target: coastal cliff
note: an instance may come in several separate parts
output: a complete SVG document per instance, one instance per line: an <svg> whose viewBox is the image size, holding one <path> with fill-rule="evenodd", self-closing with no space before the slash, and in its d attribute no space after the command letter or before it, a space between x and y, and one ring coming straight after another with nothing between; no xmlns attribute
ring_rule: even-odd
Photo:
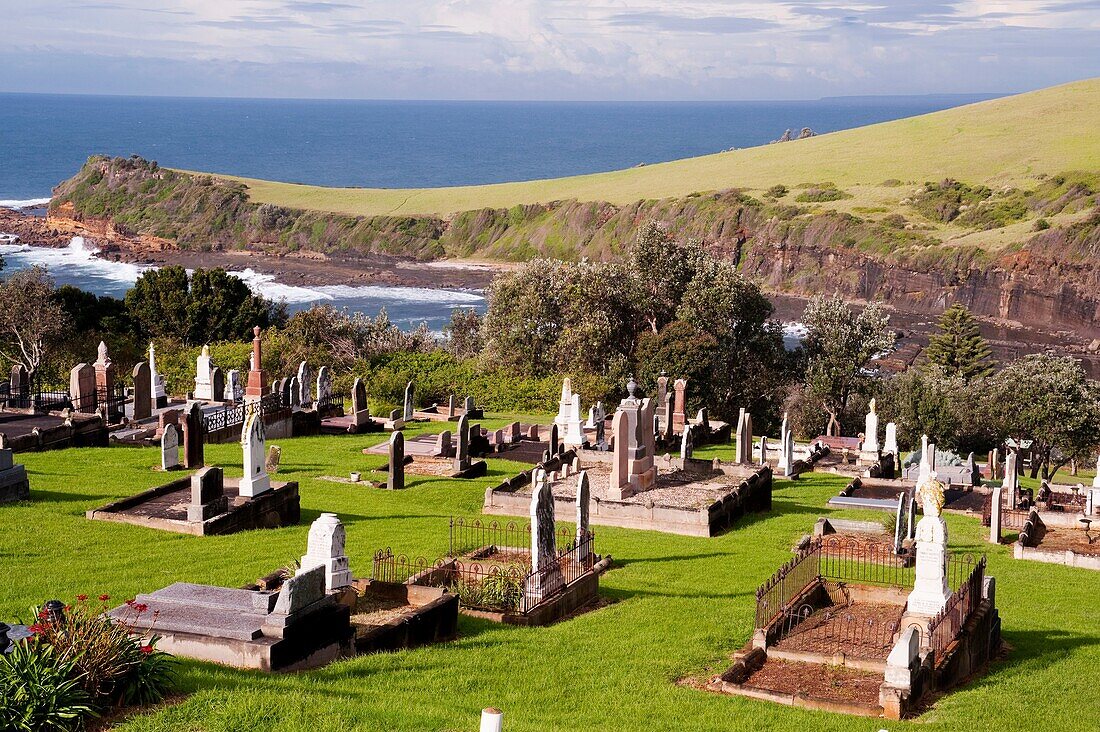
<svg viewBox="0 0 1100 732"><path fill-rule="evenodd" d="M150 160L96 157L55 189L46 228L94 235L102 245L135 254L152 250L251 252L259 254L330 257L367 262L382 255L425 261L456 257L516 261L537 257L612 259L623 253L643 221L660 220L679 237L699 239L709 249L737 263L744 273L770 290L799 295L837 292L852 300L883 300L899 308L933 313L958 300L980 315L1050 329L1073 329L1090 337L1100 336L1100 215L1095 175L1076 173L1043 176L1034 189L994 191L951 181L923 186L894 210L876 210L861 214L831 209L828 203L851 196L827 184L806 185L793 192L780 186L761 194L730 190L619 205L602 202L564 201L461 212L450 216L350 216L254 203L245 183L165 169ZM945 241L947 228L962 234Z"/></svg>

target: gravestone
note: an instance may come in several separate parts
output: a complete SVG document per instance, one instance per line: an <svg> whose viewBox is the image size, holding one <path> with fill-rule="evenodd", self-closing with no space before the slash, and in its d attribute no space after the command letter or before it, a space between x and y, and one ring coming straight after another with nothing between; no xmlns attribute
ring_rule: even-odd
<svg viewBox="0 0 1100 732"><path fill-rule="evenodd" d="M201 350L200 354L196 359L196 372L194 394L195 399L207 401L213 401L215 398L215 392L213 387L212 372L213 367L208 345L204 345Z"/></svg>
<svg viewBox="0 0 1100 732"><path fill-rule="evenodd" d="M132 372L133 384L133 419L137 421L150 418L152 414L152 396L151 373L148 362L141 361L136 364Z"/></svg>
<svg viewBox="0 0 1100 732"><path fill-rule="evenodd" d="M162 408L166 407L168 402L165 383L164 376L157 371L155 357L155 345L151 342L148 349L150 375L151 381L151 398L154 408Z"/></svg>
<svg viewBox="0 0 1100 732"><path fill-rule="evenodd" d="M97 404L96 383L96 372L93 366L86 363L81 363L71 369L70 374L70 384L69 391L74 411L82 413L95 413Z"/></svg>
<svg viewBox="0 0 1100 732"><path fill-rule="evenodd" d="M741 464L752 464L753 431L751 414L742 408L739 413L736 436L735 462Z"/></svg>
<svg viewBox="0 0 1100 732"><path fill-rule="evenodd" d="M363 382L360 378L356 378L353 384L351 397L352 407L352 420L355 427L360 427L368 423L370 419L370 414L368 405L366 388Z"/></svg>
<svg viewBox="0 0 1100 732"><path fill-rule="evenodd" d="M180 413L178 409L165 409L158 413L158 424L157 435L163 435L166 427L169 424L179 428L179 419Z"/></svg>
<svg viewBox="0 0 1100 732"><path fill-rule="evenodd" d="M557 559L554 501L552 490L545 471L536 468L530 510L531 534L531 570L525 591L530 604L536 604L557 592L564 585Z"/></svg>
<svg viewBox="0 0 1100 732"><path fill-rule="evenodd" d="M663 435L667 433L667 426L670 421L668 383L669 379L663 371L656 381L657 391L655 405L655 415L658 427L657 433Z"/></svg>
<svg viewBox="0 0 1100 732"><path fill-rule="evenodd" d="M318 371L316 383L316 399L319 405L326 405L332 394L332 389L333 385L332 381L331 372L328 366L321 366Z"/></svg>
<svg viewBox="0 0 1100 732"><path fill-rule="evenodd" d="M349 559L346 553L346 529L335 513L323 513L310 526L306 554L301 557L298 575L320 567L324 568L325 589L329 592L350 586L353 580L349 565Z"/></svg>
<svg viewBox="0 0 1100 732"><path fill-rule="evenodd" d="M452 439L452 435L450 431L444 431L439 433L436 439L436 446L435 455L439 457L452 457L453 453Z"/></svg>
<svg viewBox="0 0 1100 732"><path fill-rule="evenodd" d="M899 449L897 441L897 428L895 422L887 422L885 429L885 438L883 446L883 452L893 455L896 463L899 454Z"/></svg>
<svg viewBox="0 0 1100 732"><path fill-rule="evenodd" d="M12 406L21 407L26 407L30 406L30 382L28 373L24 365L20 363L12 366L9 383L9 402Z"/></svg>
<svg viewBox="0 0 1100 732"><path fill-rule="evenodd" d="M387 481L387 488L391 490L399 490L405 488L405 453L403 432L395 431L391 433L388 447L389 461Z"/></svg>
<svg viewBox="0 0 1100 732"><path fill-rule="evenodd" d="M224 478L222 469L217 467L205 467L192 475L190 481L190 502L187 508L187 518L189 522L199 523L228 512L228 500L224 493Z"/></svg>
<svg viewBox="0 0 1100 732"><path fill-rule="evenodd" d="M506 439L510 444L518 443L521 439L522 435L520 422L516 421L509 424L506 429Z"/></svg>
<svg viewBox="0 0 1100 732"><path fill-rule="evenodd" d="M709 418L708 408L704 407L697 411L695 422L703 431L704 436L710 432Z"/></svg>
<svg viewBox="0 0 1100 732"><path fill-rule="evenodd" d="M308 569L299 569L295 576L285 580L280 589L272 614L274 615L291 616L324 599L326 590L326 570L324 566L319 565ZM269 622L277 619L269 617Z"/></svg>
<svg viewBox="0 0 1100 732"><path fill-rule="evenodd" d="M987 460L987 466L990 480L994 480L1003 479L1003 474L1001 470L1000 457L1000 450L995 448L988 453Z"/></svg>
<svg viewBox="0 0 1100 732"><path fill-rule="evenodd" d="M990 528L989 537L990 543L999 544L1001 535L1004 492L1003 486L998 486L993 489L991 496Z"/></svg>
<svg viewBox="0 0 1100 732"><path fill-rule="evenodd" d="M211 371L211 385L212 401L221 401L225 400L226 386L225 378L224 374L220 368L215 366Z"/></svg>
<svg viewBox="0 0 1100 732"><path fill-rule="evenodd" d="M245 402L253 402L261 400L268 392L267 377L262 368L262 360L260 330L259 326L255 326L253 330L254 335L253 342L253 349L250 367L245 393Z"/></svg>
<svg viewBox="0 0 1100 732"><path fill-rule="evenodd" d="M693 452L692 430L690 426L684 428L681 442L680 455L681 459L686 460L692 458Z"/></svg>
<svg viewBox="0 0 1100 732"><path fill-rule="evenodd" d="M472 416L474 415L475 409L474 400L472 396L466 396L464 399L463 410L464 414Z"/></svg>
<svg viewBox="0 0 1100 732"><path fill-rule="evenodd" d="M948 533L946 523L940 514L944 501L943 486L933 479L917 485L917 496L922 502L924 516L916 526L916 560L914 588L907 599L907 611L911 614L930 617L939 613L952 595L948 582L946 570Z"/></svg>
<svg viewBox="0 0 1100 732"><path fill-rule="evenodd" d="M900 554L903 549L902 544L906 537L907 533L906 522L908 518L907 507L907 497L905 493L898 494L898 503L895 518L894 547L894 552Z"/></svg>
<svg viewBox="0 0 1100 732"><path fill-rule="evenodd" d="M608 498L612 500L621 500L630 496L633 492L630 482L629 463L630 438L629 433L629 417L626 411L620 408L615 414L612 421L613 439L613 455L608 492Z"/></svg>
<svg viewBox="0 0 1100 732"><path fill-rule="evenodd" d="M929 446L928 435L923 434L920 453L920 460L918 468L917 484L919 485L933 479L933 468L929 456Z"/></svg>
<svg viewBox="0 0 1100 732"><path fill-rule="evenodd" d="M281 466L281 448L277 445L271 445L268 449L265 461L265 468L268 474L277 473Z"/></svg>
<svg viewBox="0 0 1100 732"><path fill-rule="evenodd" d="M279 392L281 404L285 406L292 406L292 379L288 377L277 380L277 392Z"/></svg>
<svg viewBox="0 0 1100 732"><path fill-rule="evenodd" d="M759 443L759 465L768 465L768 445L766 436L761 436Z"/></svg>
<svg viewBox="0 0 1100 732"><path fill-rule="evenodd" d="M557 423L552 423L550 427L549 442L549 451L552 457L560 453L559 434Z"/></svg>
<svg viewBox="0 0 1100 732"><path fill-rule="evenodd" d="M869 411L866 415L865 422L864 440L861 446L861 450L860 461L865 464L872 464L878 461L880 457L880 447L878 439L878 427L879 421L876 409L876 400L872 398L869 404Z"/></svg>
<svg viewBox="0 0 1100 732"><path fill-rule="evenodd" d="M233 403L239 403L243 397L243 387L241 381L239 369L231 369L228 373L223 397L225 401Z"/></svg>
<svg viewBox="0 0 1100 732"><path fill-rule="evenodd" d="M585 441L582 425L581 410L581 396L576 393L571 395L569 410L566 421L565 433L563 439L564 448L579 447L583 445Z"/></svg>
<svg viewBox="0 0 1100 732"><path fill-rule="evenodd" d="M453 463L455 472L461 472L470 468L471 462L469 453L470 439L469 417L464 412L459 419L457 427L457 446Z"/></svg>
<svg viewBox="0 0 1100 732"><path fill-rule="evenodd" d="M183 461L184 467L188 469L196 469L204 466L204 428L205 424L201 408L195 401L185 415L182 423L184 452Z"/></svg>
<svg viewBox="0 0 1100 732"><path fill-rule="evenodd" d="M406 386L404 394L404 398L403 419L410 422L413 418L414 410L414 381L409 381Z"/></svg>
<svg viewBox="0 0 1100 732"><path fill-rule="evenodd" d="M0 503L4 503L29 499L30 495L29 479L25 467L21 464L15 463L13 450L5 446L6 438L0 432Z"/></svg>
<svg viewBox="0 0 1100 732"><path fill-rule="evenodd" d="M1010 450L1005 461L1004 474L1002 486L1008 499L1008 505L1010 509L1017 509L1020 502L1020 493L1018 469L1017 467L1018 453L1014 450Z"/></svg>
<svg viewBox="0 0 1100 732"><path fill-rule="evenodd" d="M109 356L105 342L101 341L98 347L98 357L94 364L95 378L95 386L99 410L107 424L117 424L123 419L120 407L110 402L114 392L116 369Z"/></svg>
<svg viewBox="0 0 1100 732"><path fill-rule="evenodd" d="M576 509L576 535L575 539L578 549L577 561L586 567L591 553L591 541L588 540L590 529L590 486L587 471L580 471L577 482Z"/></svg>
<svg viewBox="0 0 1100 732"><path fill-rule="evenodd" d="M179 443L179 435L176 426L172 423L166 423L163 428L163 433L161 437L161 463L162 469L166 471L176 469L180 466Z"/></svg>
<svg viewBox="0 0 1100 732"><path fill-rule="evenodd" d="M288 398L288 404L292 407L301 407L300 399L301 393L300 383L296 375L288 380L288 390L287 394Z"/></svg>
<svg viewBox="0 0 1100 732"><path fill-rule="evenodd" d="M297 375L297 379L299 394L298 403L304 409L309 409L313 407L313 400L311 394L311 387L313 383L313 375L312 370L306 361L302 361L299 365Z"/></svg>
<svg viewBox="0 0 1100 732"><path fill-rule="evenodd" d="M553 423L558 426L559 433L567 431L572 405L572 398L571 379L567 377L563 379L559 403L559 407Z"/></svg>
<svg viewBox="0 0 1100 732"><path fill-rule="evenodd" d="M779 456L777 466L777 471L782 475L787 475L793 461L793 456L790 447L790 442L788 439L788 434L789 430L787 413L784 413L781 425Z"/></svg>
<svg viewBox="0 0 1100 732"><path fill-rule="evenodd" d="M240 482L239 494L243 497L252 498L271 489L270 479L266 471L265 452L265 433L262 415L258 409L250 409L242 428L243 476Z"/></svg>
<svg viewBox="0 0 1100 732"><path fill-rule="evenodd" d="M673 383L674 391L674 398L672 419L673 431L679 433L687 422L686 405L686 395L687 379L679 378Z"/></svg>

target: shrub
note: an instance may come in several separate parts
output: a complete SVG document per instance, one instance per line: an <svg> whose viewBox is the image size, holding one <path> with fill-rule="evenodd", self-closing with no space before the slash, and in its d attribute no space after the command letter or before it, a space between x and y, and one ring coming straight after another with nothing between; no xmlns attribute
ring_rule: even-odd
<svg viewBox="0 0 1100 732"><path fill-rule="evenodd" d="M1043 231L1049 229L1051 225L1046 218L1040 218L1035 221L1033 228L1034 231Z"/></svg>
<svg viewBox="0 0 1100 732"><path fill-rule="evenodd" d="M785 185L777 184L768 189L765 193L765 196L772 198L780 198L786 196L788 192L788 189Z"/></svg>
<svg viewBox="0 0 1100 732"><path fill-rule="evenodd" d="M0 655L0 729L21 732L63 731L82 729L86 718L95 716L90 696L80 685L81 675L74 658L64 659L53 646L33 641L15 643L10 653Z"/></svg>
<svg viewBox="0 0 1100 732"><path fill-rule="evenodd" d="M835 187L835 184L828 183L818 185L809 187L797 196L795 200L799 202L809 202L813 203L828 202L839 200L852 197L851 195Z"/></svg>

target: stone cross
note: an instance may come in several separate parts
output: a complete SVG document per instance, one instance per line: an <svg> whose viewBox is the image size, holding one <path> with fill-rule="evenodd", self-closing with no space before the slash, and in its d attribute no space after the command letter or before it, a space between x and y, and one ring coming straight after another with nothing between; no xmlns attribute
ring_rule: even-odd
<svg viewBox="0 0 1100 732"><path fill-rule="evenodd" d="M406 386L404 396L403 419L410 422L413 418L414 410L414 381L409 381Z"/></svg>
<svg viewBox="0 0 1100 732"><path fill-rule="evenodd" d="M460 416L457 427L457 446L453 464L454 470L458 472L464 471L470 468L471 462L469 453L470 439L469 416L465 413Z"/></svg>
<svg viewBox="0 0 1100 732"><path fill-rule="evenodd" d="M190 502L187 508L187 522L199 523L228 512L228 500L224 493L224 478L222 469L217 467L206 467L193 474L190 480L191 495Z"/></svg>
<svg viewBox="0 0 1100 732"><path fill-rule="evenodd" d="M335 513L323 513L310 526L306 554L302 556L297 574L305 573L318 567L324 567L325 589L329 592L350 586L353 582L349 566L349 559L346 553L346 529Z"/></svg>
<svg viewBox="0 0 1100 732"><path fill-rule="evenodd" d="M298 368L297 375L297 383L299 391L298 398L299 405L304 409L312 408L313 402L311 391L311 387L313 383L313 375L312 370L306 361L301 361Z"/></svg>
<svg viewBox="0 0 1100 732"><path fill-rule="evenodd" d="M946 573L948 532L946 524L940 514L944 499L942 485L933 479L917 485L917 495L923 503L924 515L916 527L916 560L914 589L908 597L907 610L910 614L932 617L941 611L952 595Z"/></svg>
<svg viewBox="0 0 1100 732"><path fill-rule="evenodd" d="M138 421L150 418L152 414L152 394L150 366L147 362L141 361L135 365L132 372L133 384L133 420Z"/></svg>
<svg viewBox="0 0 1100 732"><path fill-rule="evenodd" d="M590 487L587 471L579 471L577 483L576 508L576 542L578 549L577 561L586 566L591 552L591 543L588 539L590 528Z"/></svg>
<svg viewBox="0 0 1100 732"><path fill-rule="evenodd" d="M404 466L405 458L404 437L401 431L396 430L391 433L388 446L389 460L387 483L387 488L391 490L399 490L405 488L405 470Z"/></svg>
<svg viewBox="0 0 1100 732"><path fill-rule="evenodd" d="M526 590L528 600L538 603L550 596L560 589L563 583L559 565L557 560L555 514L553 493L545 471L540 468L535 471L532 497L530 507L531 535L531 572Z"/></svg>
<svg viewBox="0 0 1100 732"><path fill-rule="evenodd" d="M271 489L270 479L266 471L266 455L265 432L262 415L258 409L249 409L242 430L241 442L243 457L244 474L240 482L239 491L240 496L250 498L257 496Z"/></svg>
<svg viewBox="0 0 1100 732"><path fill-rule="evenodd" d="M179 437L176 426L173 424L169 423L164 426L161 438L161 463L162 469L166 471L178 468L180 464L179 449Z"/></svg>
<svg viewBox="0 0 1100 732"><path fill-rule="evenodd" d="M203 345L200 353L196 360L196 372L194 394L195 399L206 401L211 401L215 399L211 376L212 364L209 347L208 345Z"/></svg>

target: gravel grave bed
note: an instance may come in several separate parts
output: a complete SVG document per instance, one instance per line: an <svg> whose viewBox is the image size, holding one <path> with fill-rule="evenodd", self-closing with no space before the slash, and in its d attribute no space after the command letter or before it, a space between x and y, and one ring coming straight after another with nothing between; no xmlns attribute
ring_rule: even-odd
<svg viewBox="0 0 1100 732"><path fill-rule="evenodd" d="M744 685L775 692L790 694L800 693L824 700L874 707L878 707L879 691L883 681L883 675L844 667L786 661L777 659L768 659L760 670L756 671L745 681Z"/></svg>
<svg viewBox="0 0 1100 732"><path fill-rule="evenodd" d="M658 466L658 474L653 488L623 499L623 503L643 505L650 504L674 508L695 509L707 507L726 496L742 482L743 478L718 473L710 476L700 477L681 470L662 470ZM610 482L610 466L602 464L582 467L588 474L592 496L605 500ZM556 498L575 499L578 476L571 475L552 483L552 492ZM515 494L531 496L532 486L528 484L517 490Z"/></svg>

